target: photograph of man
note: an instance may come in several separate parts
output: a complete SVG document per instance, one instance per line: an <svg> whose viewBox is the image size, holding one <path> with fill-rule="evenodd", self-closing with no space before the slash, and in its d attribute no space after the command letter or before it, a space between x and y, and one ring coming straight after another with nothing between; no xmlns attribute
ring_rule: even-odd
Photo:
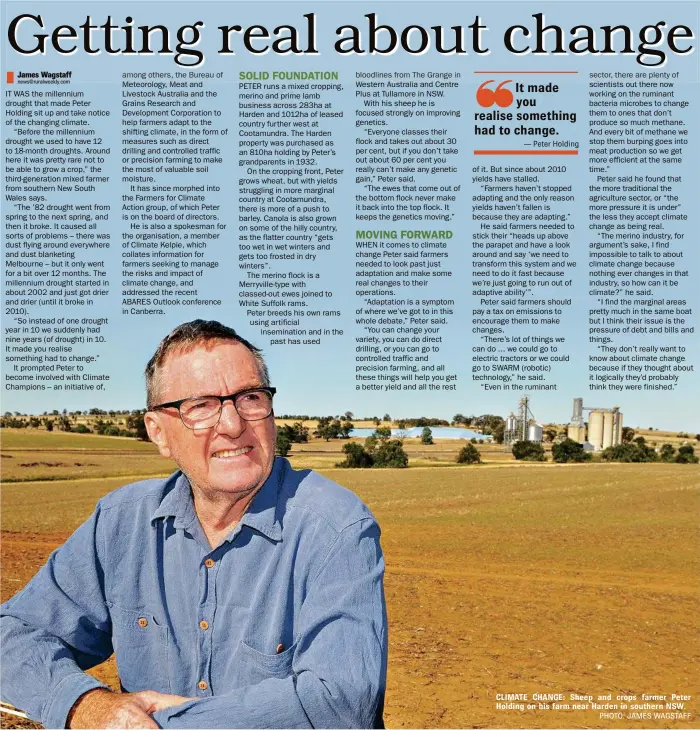
<svg viewBox="0 0 700 730"><path fill-rule="evenodd" d="M146 368L147 404L145 428L162 455L174 460L179 470L167 478L141 481L113 491L100 500L93 514L52 556L26 587L2 606L2 697L48 728L242 728L381 727L387 663L387 621L383 585L384 568L379 527L370 511L354 494L311 470L294 471L287 460L275 457L274 389L260 351L230 328L214 321L195 320L178 326L160 344ZM114 652L123 693L115 693L83 671L104 661Z"/></svg>

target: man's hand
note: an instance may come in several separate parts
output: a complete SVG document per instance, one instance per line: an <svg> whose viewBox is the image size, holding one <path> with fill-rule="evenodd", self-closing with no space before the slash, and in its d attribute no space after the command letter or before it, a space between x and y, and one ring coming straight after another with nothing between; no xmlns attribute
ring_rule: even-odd
<svg viewBox="0 0 700 730"><path fill-rule="evenodd" d="M148 714L170 707L180 705L184 703L199 698L181 696L177 695L160 693L152 690L145 690L127 696L135 698Z"/></svg>
<svg viewBox="0 0 700 730"><path fill-rule="evenodd" d="M164 694L149 690L140 692L119 694L103 689L95 689L81 696L69 713L67 724L68 728L83 729L94 728L125 729L159 728L150 716L150 713L194 699L176 695Z"/></svg>

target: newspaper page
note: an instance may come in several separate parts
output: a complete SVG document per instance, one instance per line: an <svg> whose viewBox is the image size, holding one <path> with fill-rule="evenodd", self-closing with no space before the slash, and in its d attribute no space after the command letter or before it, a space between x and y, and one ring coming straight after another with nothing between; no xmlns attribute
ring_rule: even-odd
<svg viewBox="0 0 700 730"><path fill-rule="evenodd" d="M277 452L298 469L314 469L358 494L381 524L390 650L383 721L390 727L699 727L698 673L698 285L698 2L239 2L7 2L2 3L2 313L2 601L18 593L107 493L133 481L173 473L145 432L144 367L164 335L194 319L219 321L262 350L276 389ZM4 726L39 726L16 704L2 704ZM118 691L118 669L112 659L89 672Z"/></svg>

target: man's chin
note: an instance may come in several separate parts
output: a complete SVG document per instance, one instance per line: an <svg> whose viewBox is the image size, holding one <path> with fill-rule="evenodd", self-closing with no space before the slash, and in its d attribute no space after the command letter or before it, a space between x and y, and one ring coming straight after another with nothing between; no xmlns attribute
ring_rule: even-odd
<svg viewBox="0 0 700 730"><path fill-rule="evenodd" d="M217 491L236 493L243 493L250 492L261 484L266 476L261 465L246 455L229 458L215 458L210 461L209 480L209 487Z"/></svg>

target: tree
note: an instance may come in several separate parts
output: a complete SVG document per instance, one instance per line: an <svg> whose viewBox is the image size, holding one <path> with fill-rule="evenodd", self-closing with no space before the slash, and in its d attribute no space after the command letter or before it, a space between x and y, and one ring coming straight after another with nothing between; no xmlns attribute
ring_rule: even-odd
<svg viewBox="0 0 700 730"><path fill-rule="evenodd" d="M675 459L676 463L692 463L696 464L699 462L699 458L694 454L694 448L689 444L684 444L678 448L678 453Z"/></svg>
<svg viewBox="0 0 700 730"><path fill-rule="evenodd" d="M484 414L473 419L471 424L480 429L483 434L488 435L492 435L495 427L499 424L505 424L504 419L500 416L489 414Z"/></svg>
<svg viewBox="0 0 700 730"><path fill-rule="evenodd" d="M81 423L74 427L73 431L76 433L92 433L92 432L85 424Z"/></svg>
<svg viewBox="0 0 700 730"><path fill-rule="evenodd" d="M657 460L658 456L654 449L637 443L624 443L604 449L601 453L601 459L606 461L632 463L643 462L652 462Z"/></svg>
<svg viewBox="0 0 700 730"><path fill-rule="evenodd" d="M408 457L403 448L402 440L397 439L391 440L382 440L374 454L374 468L404 468L408 466Z"/></svg>
<svg viewBox="0 0 700 730"><path fill-rule="evenodd" d="M368 453L373 454L378 446L379 442L376 436L373 434L368 436L365 440L364 448Z"/></svg>
<svg viewBox="0 0 700 730"><path fill-rule="evenodd" d="M331 439L338 438L341 428L340 421L331 417L321 417L318 422L317 428L314 432L314 435L327 441Z"/></svg>
<svg viewBox="0 0 700 730"><path fill-rule="evenodd" d="M137 439L144 441L150 441L145 425L144 417L145 415L145 411L140 410L138 411L134 411L126 418L126 427L128 431L134 432Z"/></svg>
<svg viewBox="0 0 700 730"><path fill-rule="evenodd" d="M361 444L353 443L348 443L343 445L343 451L346 455L344 460L336 464L336 467L345 468L371 468L374 464L374 457L364 449Z"/></svg>
<svg viewBox="0 0 700 730"><path fill-rule="evenodd" d="M303 422L297 422L292 425L287 424L277 427L278 432L283 432L290 443L304 443L308 442L309 430L307 427L303 426Z"/></svg>
<svg viewBox="0 0 700 730"><path fill-rule="evenodd" d="M53 421L48 419L44 419L44 424L47 432L51 432L54 430L54 426Z"/></svg>
<svg viewBox="0 0 700 730"><path fill-rule="evenodd" d="M405 430L406 428L406 421L404 420L399 420L397 426L399 430Z"/></svg>
<svg viewBox="0 0 700 730"><path fill-rule="evenodd" d="M481 457L477 448L472 444L468 442L459 452L456 459L457 463L464 464L474 464L481 463Z"/></svg>
<svg viewBox="0 0 700 730"><path fill-rule="evenodd" d="M375 438L381 440L385 440L391 438L391 429L388 427L382 427L375 429L374 434Z"/></svg>
<svg viewBox="0 0 700 730"><path fill-rule="evenodd" d="M350 431L354 430L354 426L350 420L344 420L340 426L339 437L344 438L350 438Z"/></svg>
<svg viewBox="0 0 700 730"><path fill-rule="evenodd" d="M307 443L309 436L309 428L304 426L302 421L296 421L291 427L291 431L290 435L292 442L297 443Z"/></svg>
<svg viewBox="0 0 700 730"><path fill-rule="evenodd" d="M350 411L346 411L343 415L343 419L350 421L354 419L354 413Z"/></svg>
<svg viewBox="0 0 700 730"><path fill-rule="evenodd" d="M504 440L505 426L505 421L500 421L502 422L494 424L491 431L492 435L493 441L498 444L502 444Z"/></svg>
<svg viewBox="0 0 700 730"><path fill-rule="evenodd" d="M277 434L276 439L276 454L283 457L287 456L292 447L292 443L289 437L289 434L287 430L278 426L276 430Z"/></svg>
<svg viewBox="0 0 700 730"><path fill-rule="evenodd" d="M665 462L674 462L676 454L675 449L672 445L667 443L662 446L659 453L660 459Z"/></svg>
<svg viewBox="0 0 700 730"><path fill-rule="evenodd" d="M464 416L460 412L453 417L452 422L455 425L461 425L465 424L466 420Z"/></svg>
<svg viewBox="0 0 700 730"><path fill-rule="evenodd" d="M523 440L514 443L512 449L512 453L517 460L534 461L546 461L546 457L542 445L538 442Z"/></svg>
<svg viewBox="0 0 700 730"><path fill-rule="evenodd" d="M433 445L434 443L431 430L427 425L423 429L421 437L421 443L428 445Z"/></svg>
<svg viewBox="0 0 700 730"><path fill-rule="evenodd" d="M58 418L58 426L59 430L66 432L71 432L72 428L70 420L67 416L63 415Z"/></svg>
<svg viewBox="0 0 700 730"><path fill-rule="evenodd" d="M571 439L568 438L563 441L553 445L552 450L553 461L559 463L579 463L591 460L591 454L585 451L583 445Z"/></svg>
<svg viewBox="0 0 700 730"><path fill-rule="evenodd" d="M373 419L372 419L375 426L376 427L380 426L381 422L379 418L375 416Z"/></svg>
<svg viewBox="0 0 700 730"><path fill-rule="evenodd" d="M622 426L621 439L622 443L630 443L633 439L635 435L635 431L632 427Z"/></svg>
<svg viewBox="0 0 700 730"><path fill-rule="evenodd" d="M391 423L392 420L390 415L387 413L385 413L383 417L383 421Z"/></svg>
<svg viewBox="0 0 700 730"><path fill-rule="evenodd" d="M644 447L646 443L646 441L644 437L643 436L639 436L633 439L633 441L640 447Z"/></svg>

